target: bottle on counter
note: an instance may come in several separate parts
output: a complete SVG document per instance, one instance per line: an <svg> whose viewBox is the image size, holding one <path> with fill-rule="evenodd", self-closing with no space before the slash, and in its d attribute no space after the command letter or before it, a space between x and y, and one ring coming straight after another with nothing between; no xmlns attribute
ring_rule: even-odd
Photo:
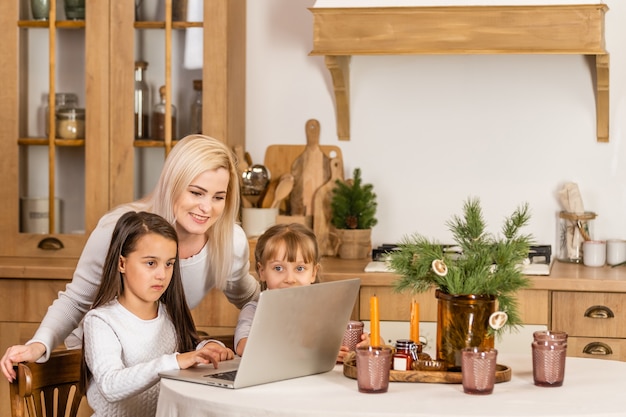
<svg viewBox="0 0 626 417"><path fill-rule="evenodd" d="M152 136L154 140L165 140L166 103L166 87L162 85L159 89L160 101L155 104L152 116ZM171 139L176 139L176 107L171 103Z"/></svg>
<svg viewBox="0 0 626 417"><path fill-rule="evenodd" d="M142 61L135 61L134 103L135 129L135 139L149 139L150 95L150 90L145 78L145 72L149 63Z"/></svg>
<svg viewBox="0 0 626 417"><path fill-rule="evenodd" d="M203 109L202 100L202 80L200 79L198 80L193 80L193 87L195 94L193 101L191 105L191 116L190 127L189 134L202 134L202 107Z"/></svg>

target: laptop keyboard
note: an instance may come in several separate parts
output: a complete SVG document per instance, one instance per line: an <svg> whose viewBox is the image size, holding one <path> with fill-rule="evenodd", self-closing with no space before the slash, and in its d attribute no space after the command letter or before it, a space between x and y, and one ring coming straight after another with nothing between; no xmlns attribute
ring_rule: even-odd
<svg viewBox="0 0 626 417"><path fill-rule="evenodd" d="M234 381L237 371L238 370L235 370L226 372L221 373L217 373L209 376L213 378L221 379L230 381Z"/></svg>

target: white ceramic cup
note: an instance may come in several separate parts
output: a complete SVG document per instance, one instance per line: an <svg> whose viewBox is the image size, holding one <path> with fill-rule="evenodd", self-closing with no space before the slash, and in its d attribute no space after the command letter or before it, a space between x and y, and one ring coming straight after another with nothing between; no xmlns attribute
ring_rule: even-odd
<svg viewBox="0 0 626 417"><path fill-rule="evenodd" d="M269 227L276 224L276 218L278 214L278 208L242 208L242 226L248 238L257 237L264 233Z"/></svg>
<svg viewBox="0 0 626 417"><path fill-rule="evenodd" d="M626 261L626 240L618 239L611 239L607 241L607 251L606 260L609 265L616 265L622 263Z"/></svg>
<svg viewBox="0 0 626 417"><path fill-rule="evenodd" d="M588 241L583 241L583 265L591 267L600 267L605 265L607 252L606 247L607 246L605 241L593 240Z"/></svg>

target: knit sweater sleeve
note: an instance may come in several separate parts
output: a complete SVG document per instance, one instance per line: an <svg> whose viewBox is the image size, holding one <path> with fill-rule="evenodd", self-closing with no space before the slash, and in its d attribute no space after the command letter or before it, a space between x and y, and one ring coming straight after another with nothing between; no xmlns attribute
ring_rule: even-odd
<svg viewBox="0 0 626 417"><path fill-rule="evenodd" d="M174 350L165 347L175 342L170 336L174 334L173 327L168 320L166 328L172 331L164 331L162 336L154 333L155 326L137 326L131 321L116 315L106 315L93 310L85 316L84 325L84 353L86 363L92 375L92 383L97 385L99 394L108 402L116 402L140 394L155 384L159 381L159 372L179 368ZM167 350L171 353L162 353Z"/></svg>
<svg viewBox="0 0 626 417"><path fill-rule="evenodd" d="M37 362L43 362L48 360L50 352L56 347L77 327L92 304L101 281L104 260L109 247L112 234L115 224L120 215L130 208L125 208L103 216L89 238L80 257L71 282L67 284L64 291L59 292L58 297L49 308L34 336L28 343L39 342L46 346L46 353Z"/></svg>
<svg viewBox="0 0 626 417"><path fill-rule="evenodd" d="M258 302L257 301L253 301L246 304L241 310L238 317L238 322L235 330L234 339L234 345L236 348L238 344L243 338L247 338L249 334L256 310Z"/></svg>
<svg viewBox="0 0 626 417"><path fill-rule="evenodd" d="M257 300L260 292L260 286L258 282L250 273L249 246L244 230L236 224L233 237L234 241L233 262L231 277L228 279L224 293L228 300L238 308L242 308L248 302Z"/></svg>

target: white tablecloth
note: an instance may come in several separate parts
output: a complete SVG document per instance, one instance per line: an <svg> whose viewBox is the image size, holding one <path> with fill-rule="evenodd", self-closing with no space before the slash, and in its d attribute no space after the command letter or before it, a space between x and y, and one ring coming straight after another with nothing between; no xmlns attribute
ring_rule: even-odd
<svg viewBox="0 0 626 417"><path fill-rule="evenodd" d="M560 387L541 388L533 385L531 355L500 355L498 363L512 367L512 381L495 384L493 395L477 396L465 394L460 384L440 384L391 382L387 393L377 394L358 393L356 380L344 377L342 366L338 365L328 373L234 390L172 380L162 379L156 417L233 416L283 416L287 417L306 416L377 416L453 416L457 417L478 416L527 416L532 417L555 416L626 416L626 362L609 361L597 359L567 358L564 385Z"/></svg>

